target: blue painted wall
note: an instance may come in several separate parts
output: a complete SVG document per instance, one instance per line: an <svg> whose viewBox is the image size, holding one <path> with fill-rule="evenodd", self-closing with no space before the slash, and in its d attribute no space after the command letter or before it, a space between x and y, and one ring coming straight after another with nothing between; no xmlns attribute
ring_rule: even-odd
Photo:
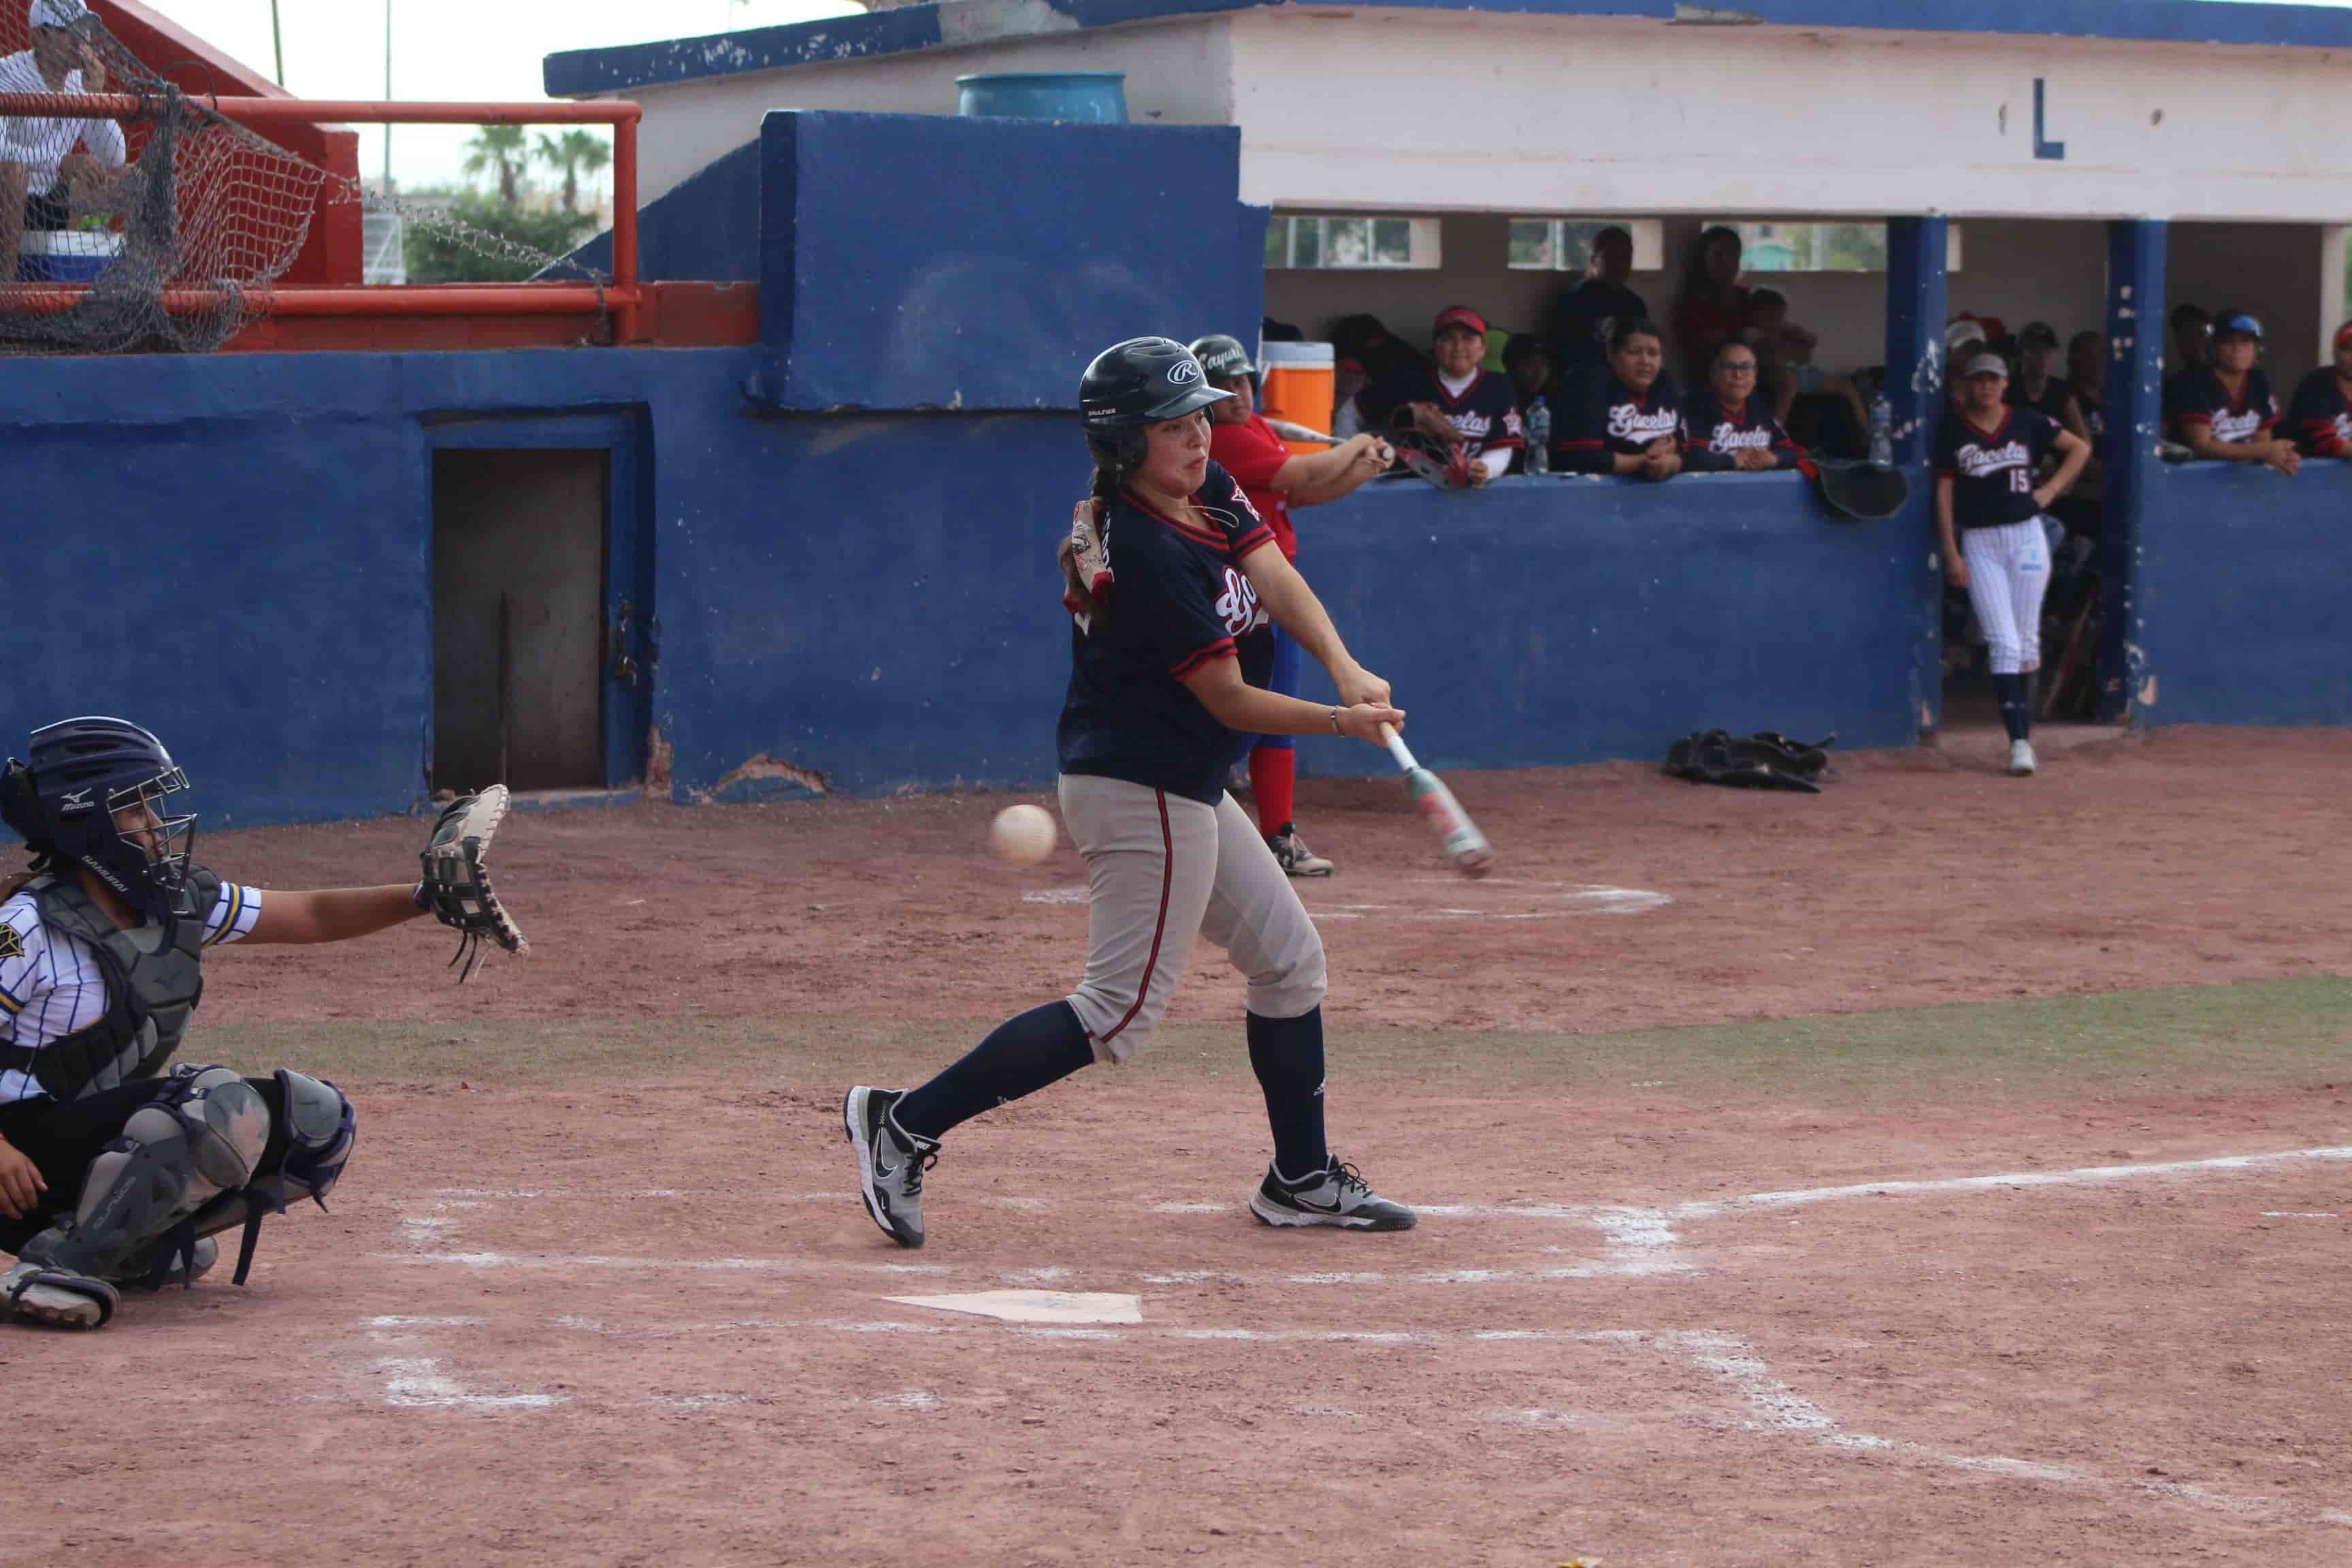
<svg viewBox="0 0 2352 1568"><path fill-rule="evenodd" d="M1412 716L1415 752L1432 766L1496 768L1663 755L1670 741L1698 728L1774 729L1815 739L1832 731L1848 746L1906 746L1916 739L1909 654L1912 583L1925 542L1912 525L1829 522L1801 477L1778 474L1682 477L1663 486L1633 479L1507 479L1478 492L1440 492L1413 481L1382 480L1349 498L1300 513L1301 566L1360 659L1389 679ZM1315 773L1381 773L1391 764L1370 747L1303 742L1302 766Z"/></svg>
<svg viewBox="0 0 2352 1568"><path fill-rule="evenodd" d="M421 799L429 719L429 448L449 418L601 421L622 412L650 449L643 497L663 635L652 700L682 799L700 798L755 756L815 771L843 792L1046 783L1067 647L1051 552L1086 475L1081 438L1069 414L778 416L740 395L755 350L0 361L0 413L20 515L89 524L12 530L12 613L0 621L0 745L65 712L121 709L157 725L199 779L209 822L318 820L408 810ZM1496 766L1656 756L1675 735L1703 725L1839 732L1847 745L1903 745L1913 736L1911 588L1927 543L1915 524L1832 525L1793 476L1685 477L1661 488L1621 480L1515 479L1472 495L1391 481L1303 515L1304 565L1364 660L1396 682L1421 751L1438 766ZM2152 499L2146 574L2147 668L2159 684L2143 721L2352 722L2339 599L2352 574L2352 468L2315 463L2297 482L2237 468L2168 469ZM1309 772L1382 771L1370 750L1309 741L1301 755ZM758 780L727 788L730 796L791 786Z"/></svg>
<svg viewBox="0 0 2352 1568"><path fill-rule="evenodd" d="M1741 0L1719 8L1747 14L1772 26L1898 30L1906 32L2055 36L2135 40L2338 48L2352 46L2352 14L2323 5L2223 4L2211 0L1915 0L1896 7L1877 0ZM637 87L863 58L945 47L938 5L916 4L860 16L549 56L542 66L545 89L551 98L616 92ZM1675 0L1364 0L1363 5L1517 14L1675 19L1682 6ZM1046 0L1050 10L1083 28L1241 10L1285 0ZM1042 23L1013 29L1014 35L1053 31Z"/></svg>
<svg viewBox="0 0 2352 1568"><path fill-rule="evenodd" d="M720 157L639 210L640 276L647 280L755 281L760 278L761 146L755 140ZM568 259L580 268L609 276L612 267L612 238L609 229L583 245ZM565 268L551 268L546 276L566 277Z"/></svg>
<svg viewBox="0 0 2352 1568"><path fill-rule="evenodd" d="M1263 213L1238 201L1239 132L1230 127L1070 125L1023 120L775 111L763 121L761 342L771 357L753 395L783 409L1035 409L1069 407L1086 363L1110 342L1151 331L1188 338L1198 321L1255 323L1263 314Z"/></svg>
<svg viewBox="0 0 2352 1568"><path fill-rule="evenodd" d="M2352 574L2352 462L2314 461L2294 480L2249 465L2210 463L2168 466L2149 476L2143 500L2137 626L2142 642L2132 668L2132 721L2148 726L2182 723L2330 725L2352 724L2352 637L2347 634L2346 596Z"/></svg>

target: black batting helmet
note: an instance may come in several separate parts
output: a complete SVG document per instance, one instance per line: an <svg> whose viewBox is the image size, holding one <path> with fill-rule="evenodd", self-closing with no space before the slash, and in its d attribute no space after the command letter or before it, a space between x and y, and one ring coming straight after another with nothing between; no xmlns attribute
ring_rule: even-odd
<svg viewBox="0 0 2352 1568"><path fill-rule="evenodd" d="M1187 415L1232 395L1206 384L1201 363L1184 345L1165 337L1141 337L1118 342L1098 354L1083 374L1079 397L1081 411L1089 432L1150 425Z"/></svg>
<svg viewBox="0 0 2352 1568"><path fill-rule="evenodd" d="M1234 377L1256 374L1256 368L1251 361L1248 351L1239 340L1225 334L1210 334L1195 340L1190 346L1190 351L1201 365L1205 375L1221 381Z"/></svg>

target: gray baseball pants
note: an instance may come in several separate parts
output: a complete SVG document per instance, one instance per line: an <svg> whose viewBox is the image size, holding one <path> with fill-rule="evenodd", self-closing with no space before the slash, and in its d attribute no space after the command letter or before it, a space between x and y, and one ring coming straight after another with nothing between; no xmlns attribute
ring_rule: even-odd
<svg viewBox="0 0 2352 1568"><path fill-rule="evenodd" d="M1197 934L1220 945L1248 982L1246 1008L1263 1018L1299 1017L1320 1005L1327 989L1325 955L1318 932L1255 826L1228 793L1213 806L1144 785L1091 775L1062 775L1058 788L1062 816L1090 871L1089 940L1086 974L1068 1000L1087 1033L1097 1061L1125 1061L1155 1030L1186 964Z"/></svg>

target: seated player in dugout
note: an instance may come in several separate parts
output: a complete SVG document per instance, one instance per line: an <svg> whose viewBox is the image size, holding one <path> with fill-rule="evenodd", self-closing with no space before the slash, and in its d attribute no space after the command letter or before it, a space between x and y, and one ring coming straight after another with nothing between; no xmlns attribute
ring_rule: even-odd
<svg viewBox="0 0 2352 1568"><path fill-rule="evenodd" d="M2338 327L2333 341L2333 364L2315 369L2297 385L2287 417L2287 427L2303 453L2311 458L2352 459L2352 321Z"/></svg>
<svg viewBox="0 0 2352 1568"><path fill-rule="evenodd" d="M2300 472L2301 456L2294 442L2276 434L2281 416L2271 387L2258 363L2263 341L2263 324L2250 313L2237 310L2221 312L2213 321L2210 363L2187 373L2180 384L2176 409L2181 440L2199 459L2264 464L2289 477Z"/></svg>
<svg viewBox="0 0 2352 1568"><path fill-rule="evenodd" d="M1719 347L1710 374L1710 395L1685 412L1684 467L1693 471L1756 471L1794 468L1805 455L1780 426L1758 386L1759 359L1753 347L1734 339Z"/></svg>
<svg viewBox="0 0 2352 1568"><path fill-rule="evenodd" d="M2184 440L2179 419L2181 393L2195 374L2210 367L2212 356L2212 318L2205 309L2192 302L2184 302L2172 309L2168 320L2174 341L2174 356L2168 363L2178 366L2161 383L2161 412L2165 438L2176 441Z"/></svg>
<svg viewBox="0 0 2352 1568"><path fill-rule="evenodd" d="M1285 559L1296 565L1299 548L1289 510L1339 500L1386 470L1395 457L1387 441L1362 432L1319 452L1297 455L1256 407L1257 374L1243 343L1232 337L1216 333L1189 345L1210 387L1229 395L1208 407L1211 459L1225 469L1269 527ZM1260 734L1244 738L1259 830L1286 876L1328 877L1335 867L1307 848L1295 822L1295 741L1287 734ZM1297 641L1276 623L1238 638L1240 663L1247 684L1287 697L1300 696L1303 655Z"/></svg>
<svg viewBox="0 0 2352 1568"><path fill-rule="evenodd" d="M127 144L120 125L111 119L58 116L17 117L0 120L0 285L16 280L23 233L69 229L76 216L103 209L127 161ZM76 96L106 91L106 70L93 46L98 21L80 0L31 0L27 15L31 48L0 58L0 92Z"/></svg>
<svg viewBox="0 0 2352 1568"><path fill-rule="evenodd" d="M2034 408L2086 441L2091 438L2084 416L2074 397L2070 381L2057 374L2062 347L2054 329L2045 322L2033 321L2021 329L2018 337L2017 373L2008 384L2005 400L2012 406Z"/></svg>
<svg viewBox="0 0 2352 1568"><path fill-rule="evenodd" d="M424 883L289 893L226 882L191 858L195 816L166 815L189 781L153 733L119 718L68 719L32 732L29 765L9 759L0 778L0 816L35 857L31 872L0 887L0 1246L17 1258L0 1277L0 1318L68 1328L100 1328L115 1314L121 1288L193 1281L217 1259L216 1233L246 1228L235 1279L244 1283L261 1217L303 1197L323 1200L350 1160L355 1135L354 1107L330 1081L285 1069L250 1079L223 1066L172 1065L202 992L201 967L212 948L233 943L316 943L363 937L426 913Z"/></svg>
<svg viewBox="0 0 2352 1568"><path fill-rule="evenodd" d="M1663 480L1682 470L1682 405L1673 380L1664 371L1664 339L1657 327L1646 319L1632 318L1614 324L1604 372L1585 376L1559 414L1553 467L1562 471L1627 476Z"/></svg>
<svg viewBox="0 0 2352 1568"><path fill-rule="evenodd" d="M1433 364L1428 374L1424 397L1413 400L1414 428L1427 430L1433 413L1469 460L1470 481L1475 487L1504 475L1526 444L1518 405L1510 379L1482 368L1487 347L1488 322L1477 311L1456 305L1438 313L1433 327Z"/></svg>

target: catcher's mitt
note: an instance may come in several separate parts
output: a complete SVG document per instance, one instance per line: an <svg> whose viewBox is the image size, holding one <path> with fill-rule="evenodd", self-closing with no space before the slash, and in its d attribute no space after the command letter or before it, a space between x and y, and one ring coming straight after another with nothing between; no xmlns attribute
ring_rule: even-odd
<svg viewBox="0 0 2352 1568"><path fill-rule="evenodd" d="M442 923L460 931L460 942L450 966L463 963L460 984L469 978L478 962L482 941L487 937L509 952L527 952L530 945L492 889L485 866L488 848L510 804L508 788L494 784L478 794L462 796L443 810L422 856L421 901Z"/></svg>

